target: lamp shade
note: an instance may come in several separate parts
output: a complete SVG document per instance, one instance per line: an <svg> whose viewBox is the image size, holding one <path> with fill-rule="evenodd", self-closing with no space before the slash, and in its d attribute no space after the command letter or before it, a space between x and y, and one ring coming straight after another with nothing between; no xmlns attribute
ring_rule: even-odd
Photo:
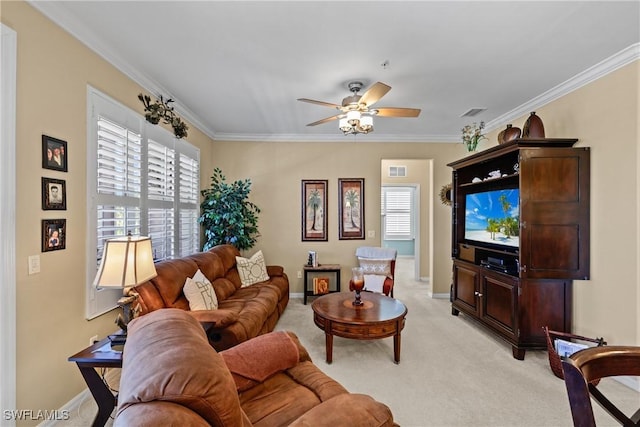
<svg viewBox="0 0 640 427"><path fill-rule="evenodd" d="M150 238L143 236L129 236L118 238L110 239L105 242L102 260L94 281L94 285L99 289L106 288L122 288L135 286L149 280L157 275L154 264L152 247Z"/></svg>

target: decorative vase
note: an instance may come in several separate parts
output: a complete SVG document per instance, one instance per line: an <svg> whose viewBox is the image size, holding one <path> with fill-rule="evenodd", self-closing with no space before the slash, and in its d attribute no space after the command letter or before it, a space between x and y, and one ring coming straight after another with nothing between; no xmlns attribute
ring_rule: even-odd
<svg viewBox="0 0 640 427"><path fill-rule="evenodd" d="M363 269L359 267L354 267L356 268L352 268L352 285L355 292L355 299L351 304L355 306L359 306L363 305L361 298L360 292L364 289L364 280Z"/></svg>
<svg viewBox="0 0 640 427"><path fill-rule="evenodd" d="M535 139L540 138L545 138L545 134L544 127L543 123L540 117L535 114L535 112L531 112L523 127L522 132L522 137Z"/></svg>
<svg viewBox="0 0 640 427"><path fill-rule="evenodd" d="M506 129L501 132L503 132L503 136L502 143L505 143L511 141L520 137L521 135L521 129L517 127L513 127L512 124L507 124L507 125Z"/></svg>

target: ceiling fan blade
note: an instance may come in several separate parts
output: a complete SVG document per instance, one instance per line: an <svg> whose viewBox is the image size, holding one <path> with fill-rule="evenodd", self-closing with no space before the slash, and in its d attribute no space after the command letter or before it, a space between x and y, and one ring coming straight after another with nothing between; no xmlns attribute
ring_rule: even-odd
<svg viewBox="0 0 640 427"><path fill-rule="evenodd" d="M418 117L421 111L420 109L408 108L402 108L386 107L384 108L377 108L378 113L377 114L378 116L387 117Z"/></svg>
<svg viewBox="0 0 640 427"><path fill-rule="evenodd" d="M342 107L338 105L331 103L320 101L304 98L299 98L296 100L300 101L319 105L324 106L340 109Z"/></svg>
<svg viewBox="0 0 640 427"><path fill-rule="evenodd" d="M358 103L365 104L368 108L372 105L385 95L385 94L391 90L391 87L381 82L377 82L363 94Z"/></svg>
<svg viewBox="0 0 640 427"><path fill-rule="evenodd" d="M333 116L322 119L312 123L307 124L306 126L314 126L329 122L335 120L339 118L342 114L338 114L338 115Z"/></svg>

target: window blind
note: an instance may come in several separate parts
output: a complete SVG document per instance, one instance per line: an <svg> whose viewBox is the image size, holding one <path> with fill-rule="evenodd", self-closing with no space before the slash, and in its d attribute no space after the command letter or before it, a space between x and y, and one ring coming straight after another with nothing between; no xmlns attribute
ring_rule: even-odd
<svg viewBox="0 0 640 427"><path fill-rule="evenodd" d="M87 318L92 318L113 308L121 292L106 290L97 291L92 284L101 259L105 240L125 235L129 232L134 235L148 235L151 239L155 261L191 254L200 250L198 217L199 213L199 150L188 142L176 139L170 132L161 127L148 124L142 116L89 86L88 90L87 187L89 209L87 220Z"/></svg>

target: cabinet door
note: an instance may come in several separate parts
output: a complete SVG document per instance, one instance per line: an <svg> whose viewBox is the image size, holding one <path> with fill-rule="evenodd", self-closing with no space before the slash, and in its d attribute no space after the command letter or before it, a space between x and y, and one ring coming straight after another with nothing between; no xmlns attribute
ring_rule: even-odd
<svg viewBox="0 0 640 427"><path fill-rule="evenodd" d="M453 300L454 305L466 312L469 312L474 314L478 312L477 300L477 286L479 274L479 268L472 264L465 263L458 261L454 261Z"/></svg>
<svg viewBox="0 0 640 427"><path fill-rule="evenodd" d="M589 240L590 160L590 151L586 148L555 148L537 149L522 149L520 155L520 210L521 278L573 279L589 279L590 244Z"/></svg>
<svg viewBox="0 0 640 427"><path fill-rule="evenodd" d="M517 323L518 297L518 279L486 270L481 274L479 297L481 307L480 311L482 320L500 332L515 340L517 336L518 327Z"/></svg>

